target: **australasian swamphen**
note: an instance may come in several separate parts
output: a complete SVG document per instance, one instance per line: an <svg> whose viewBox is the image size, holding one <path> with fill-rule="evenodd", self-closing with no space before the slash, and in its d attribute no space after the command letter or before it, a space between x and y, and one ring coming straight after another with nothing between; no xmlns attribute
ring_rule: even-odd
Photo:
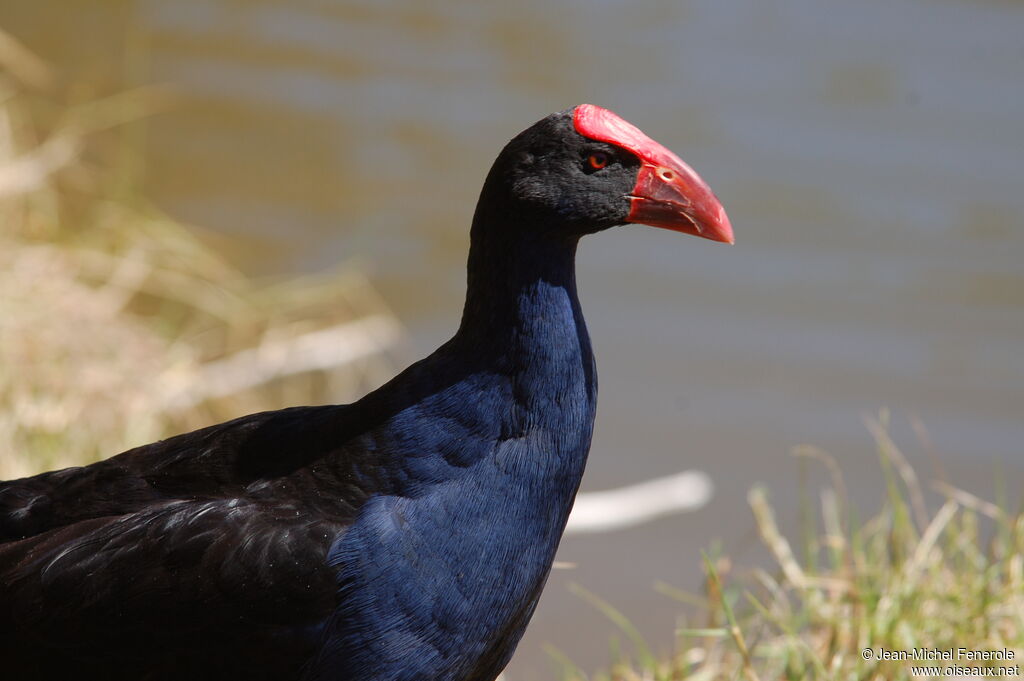
<svg viewBox="0 0 1024 681"><path fill-rule="evenodd" d="M643 223L726 242L734 240L725 212L704 181L679 158L609 110L584 104L543 119L513 139L502 151L486 179L472 224L467 297L460 327L451 340L377 390L351 405L293 408L251 415L131 450L101 462L0 484L0 678L11 679L199 680L490 681L507 663L539 599L584 469L594 421L597 386L594 361L576 292L574 258L579 237L625 223Z"/></svg>

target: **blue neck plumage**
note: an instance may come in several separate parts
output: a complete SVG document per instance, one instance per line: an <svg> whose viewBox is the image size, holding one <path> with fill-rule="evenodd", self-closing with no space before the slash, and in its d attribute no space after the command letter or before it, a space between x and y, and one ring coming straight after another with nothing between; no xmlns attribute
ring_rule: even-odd
<svg viewBox="0 0 1024 681"><path fill-rule="evenodd" d="M467 296L461 324L454 341L461 354L474 357L512 380L515 406L522 411L523 428L536 424L538 418L553 427L579 428L579 419L593 420L596 395L596 378L590 341L577 296L575 266L577 239L558 235L556 229L510 224L509 213L498 210L479 210L474 220L468 266Z"/></svg>
<svg viewBox="0 0 1024 681"><path fill-rule="evenodd" d="M560 345L576 341L581 359L587 363L591 360L590 344L577 295L575 269L577 238L558 234L557 228L545 228L537 225L523 226L516 224L509 211L504 211L499 207L488 209L481 207L474 218L467 270L467 295L461 324L456 339L467 342L484 344L500 352L530 356L537 345Z"/></svg>

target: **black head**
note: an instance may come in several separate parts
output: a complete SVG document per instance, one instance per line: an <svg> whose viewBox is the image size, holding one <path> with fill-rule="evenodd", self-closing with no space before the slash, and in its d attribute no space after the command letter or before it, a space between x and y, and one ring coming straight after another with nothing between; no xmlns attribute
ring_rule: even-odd
<svg viewBox="0 0 1024 681"><path fill-rule="evenodd" d="M503 223L506 228L574 238L628 222L643 223L730 242L733 235L724 211L705 183L679 158L610 111L587 104L549 115L512 139L499 155L487 178L479 208L489 213L489 223Z"/></svg>
<svg viewBox="0 0 1024 681"><path fill-rule="evenodd" d="M519 224L580 236L625 223L630 209L629 194L636 183L640 162L636 156L608 143L589 139L576 132L573 126L573 109L549 115L512 139L499 155L488 179L488 185L496 181L496 189L507 194L498 200L522 215Z"/></svg>

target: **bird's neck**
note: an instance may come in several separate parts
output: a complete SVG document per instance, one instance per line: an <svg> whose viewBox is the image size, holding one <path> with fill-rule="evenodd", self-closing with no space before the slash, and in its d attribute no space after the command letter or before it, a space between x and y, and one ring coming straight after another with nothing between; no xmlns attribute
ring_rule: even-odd
<svg viewBox="0 0 1024 681"><path fill-rule="evenodd" d="M497 208L489 209L479 208L474 219L467 271L467 296L457 339L480 345L477 351L511 352L527 349L523 344L562 340L563 331L586 335L576 290L575 271L576 239L550 237L545 230L517 225L511 213Z"/></svg>
<svg viewBox="0 0 1024 681"><path fill-rule="evenodd" d="M576 239L547 237L555 230L541 230L534 224L527 226L510 224L512 211L478 209L471 235L467 297L461 324L453 345L466 362L491 375L511 390L505 427L521 433L532 428L560 430L574 443L563 452L571 458L586 455L596 404L596 377L591 345L577 295L575 276Z"/></svg>

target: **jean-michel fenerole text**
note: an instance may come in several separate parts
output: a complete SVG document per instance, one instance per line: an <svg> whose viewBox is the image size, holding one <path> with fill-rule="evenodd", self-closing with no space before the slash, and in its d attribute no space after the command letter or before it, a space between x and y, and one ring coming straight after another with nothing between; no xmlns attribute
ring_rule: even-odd
<svg viewBox="0 0 1024 681"><path fill-rule="evenodd" d="M957 661L988 660L998 661L1015 659L1015 651L1007 648L992 650L979 650L963 647L944 649L920 647L901 650L878 648L875 652L874 660L953 660Z"/></svg>

